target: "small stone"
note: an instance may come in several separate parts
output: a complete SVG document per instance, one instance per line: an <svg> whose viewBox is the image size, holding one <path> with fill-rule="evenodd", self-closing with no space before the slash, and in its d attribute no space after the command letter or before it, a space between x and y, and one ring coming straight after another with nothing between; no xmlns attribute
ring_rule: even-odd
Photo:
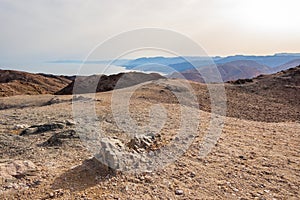
<svg viewBox="0 0 300 200"><path fill-rule="evenodd" d="M196 174L195 172L191 172L190 175L191 178L193 178L197 175Z"/></svg>
<svg viewBox="0 0 300 200"><path fill-rule="evenodd" d="M246 160L245 156L241 155L238 157L243 160Z"/></svg>
<svg viewBox="0 0 300 200"><path fill-rule="evenodd" d="M176 191L175 189L175 194L178 195L183 195L184 191L183 193L183 190L177 189Z"/></svg>
<svg viewBox="0 0 300 200"><path fill-rule="evenodd" d="M151 176L145 176L144 179L145 177L145 182L148 183L152 183L153 181Z"/></svg>
<svg viewBox="0 0 300 200"><path fill-rule="evenodd" d="M14 126L14 130L23 129L27 128L30 126L26 124L18 124Z"/></svg>
<svg viewBox="0 0 300 200"><path fill-rule="evenodd" d="M40 185L41 185L42 181L40 180L37 180L33 181L33 182L32 186L36 187Z"/></svg>
<svg viewBox="0 0 300 200"><path fill-rule="evenodd" d="M19 188L18 184L14 184L12 185L13 189L18 190Z"/></svg>
<svg viewBox="0 0 300 200"><path fill-rule="evenodd" d="M66 121L66 125L71 126L76 125L76 122L72 120L66 120L65 123Z"/></svg>
<svg viewBox="0 0 300 200"><path fill-rule="evenodd" d="M54 198L55 196L56 195L52 192L50 192L49 195L50 198Z"/></svg>
<svg viewBox="0 0 300 200"><path fill-rule="evenodd" d="M262 188L264 188L266 186L263 184L258 185Z"/></svg>

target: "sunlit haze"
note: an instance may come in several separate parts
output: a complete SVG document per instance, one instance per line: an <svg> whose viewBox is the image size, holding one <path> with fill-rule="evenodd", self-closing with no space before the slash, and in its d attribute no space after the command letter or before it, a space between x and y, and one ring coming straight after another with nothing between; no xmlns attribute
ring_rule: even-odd
<svg viewBox="0 0 300 200"><path fill-rule="evenodd" d="M300 0L191 0L187 1L171 0L164 1L154 0L149 1L141 0L137 1L131 0L116 1L100 0L70 0L66 1L56 0L35 1L31 0L26 1L16 0L0 0L0 23L1 27L0 42L0 66L5 68L24 69L34 71L44 71L39 68L46 66L47 61L56 60L75 59L79 60L84 59L87 55L96 45L117 34L134 29L146 27L153 27L173 30L189 37L203 47L209 55L217 55L221 56L239 54L267 55L279 52L300 52L300 17L299 12ZM134 57L149 56L156 56L155 52L148 55L134 55Z"/></svg>

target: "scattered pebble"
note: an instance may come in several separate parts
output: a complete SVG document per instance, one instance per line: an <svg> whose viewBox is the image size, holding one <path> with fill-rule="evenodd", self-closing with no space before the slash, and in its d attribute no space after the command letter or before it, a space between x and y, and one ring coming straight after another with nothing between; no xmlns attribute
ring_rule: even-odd
<svg viewBox="0 0 300 200"><path fill-rule="evenodd" d="M183 195L184 191L183 193L183 190L177 189L176 191L175 189L175 194L178 195Z"/></svg>
<svg viewBox="0 0 300 200"><path fill-rule="evenodd" d="M247 160L245 156L241 155L238 157L243 160Z"/></svg>
<svg viewBox="0 0 300 200"><path fill-rule="evenodd" d="M52 191L50 194L49 192L49 197L52 198L56 197L55 196L55 195Z"/></svg>
<svg viewBox="0 0 300 200"><path fill-rule="evenodd" d="M193 178L197 175L196 174L195 172L191 172L190 175L191 178Z"/></svg>

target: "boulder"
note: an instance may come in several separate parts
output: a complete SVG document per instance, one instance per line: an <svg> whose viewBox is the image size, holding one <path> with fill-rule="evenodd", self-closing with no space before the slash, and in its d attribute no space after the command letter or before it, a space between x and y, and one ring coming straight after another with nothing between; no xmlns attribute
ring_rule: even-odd
<svg viewBox="0 0 300 200"><path fill-rule="evenodd" d="M104 164L114 169L118 169L120 166L119 167L120 162L118 158L119 158L122 153L125 151L123 143L120 140L112 138L103 138L100 142L100 150L98 154L94 156L98 159Z"/></svg>
<svg viewBox="0 0 300 200"><path fill-rule="evenodd" d="M129 170L133 167L138 167L141 163L145 162L147 151L149 151L154 143L156 138L154 134L148 134L144 135L136 136L127 143L123 143L123 142L115 138L111 138L109 137L101 139L100 144L99 152L95 156L100 162L108 166L113 169L118 170L120 169L125 170Z"/></svg>

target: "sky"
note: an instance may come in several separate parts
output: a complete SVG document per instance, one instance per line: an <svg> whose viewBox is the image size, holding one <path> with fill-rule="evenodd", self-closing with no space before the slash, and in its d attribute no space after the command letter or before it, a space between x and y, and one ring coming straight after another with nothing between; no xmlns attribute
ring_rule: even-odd
<svg viewBox="0 0 300 200"><path fill-rule="evenodd" d="M210 56L217 55L221 56L239 54L268 55L280 52L300 53L300 17L299 13L300 1L296 0L120 0L44 0L0 0L0 68L21 69L35 71L46 71L59 66L52 66L46 61L75 59L80 60L84 59L95 46L117 34L139 28L152 27L171 30L187 36L200 45ZM136 54L135 57L148 56Z"/></svg>

